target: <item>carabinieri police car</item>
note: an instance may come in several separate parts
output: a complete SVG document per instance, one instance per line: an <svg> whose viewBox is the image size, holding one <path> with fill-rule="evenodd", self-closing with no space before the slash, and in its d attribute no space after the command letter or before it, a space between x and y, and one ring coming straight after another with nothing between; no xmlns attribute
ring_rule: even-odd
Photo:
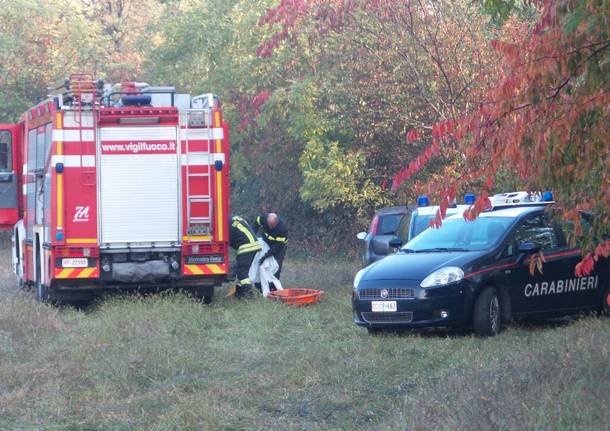
<svg viewBox="0 0 610 431"><path fill-rule="evenodd" d="M461 213L447 218L439 229L428 229L402 247L398 253L387 257L359 271L354 279L352 301L354 322L372 332L394 328L441 327L473 328L476 334L492 336L498 333L503 325L515 318L542 318L563 316L588 311L607 311L610 307L609 272L609 259L599 259L592 273L581 277L575 276L575 268L581 259L581 250L568 246L566 236L560 225L554 222L545 208L549 202L531 202L527 192L497 195L492 198L493 209L483 213L474 221L466 221ZM532 276L529 261L541 251L545 260L541 273L537 268Z"/></svg>

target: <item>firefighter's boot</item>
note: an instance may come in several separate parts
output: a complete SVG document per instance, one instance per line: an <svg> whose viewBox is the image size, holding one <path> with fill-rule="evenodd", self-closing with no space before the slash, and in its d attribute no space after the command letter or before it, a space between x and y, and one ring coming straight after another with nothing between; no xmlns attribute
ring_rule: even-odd
<svg viewBox="0 0 610 431"><path fill-rule="evenodd" d="M254 293L252 289L252 285L249 283L246 283L242 284L238 284L236 288L235 295L236 298L241 299L250 299L254 297Z"/></svg>

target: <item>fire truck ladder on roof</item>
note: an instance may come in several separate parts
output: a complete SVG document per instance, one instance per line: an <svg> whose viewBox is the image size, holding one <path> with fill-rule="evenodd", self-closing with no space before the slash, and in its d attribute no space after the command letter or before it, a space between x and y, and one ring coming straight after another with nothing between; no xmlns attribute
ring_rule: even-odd
<svg viewBox="0 0 610 431"><path fill-rule="evenodd" d="M184 113L180 116L183 121L185 137L185 149L184 154L186 174L186 188L187 236L207 236L212 234L212 214L213 210L212 189L212 179L209 161L212 142L211 111L208 109L191 109L182 112ZM195 151L191 150L192 141L189 138L189 130L203 130L207 148L207 152ZM196 154L205 158L205 165L208 172L193 172L193 168L190 163ZM208 194L191 194L191 180L194 182L203 180ZM194 216L194 206L199 206L206 203L208 210L207 216ZM193 129L188 127L192 125L203 125L208 127Z"/></svg>
<svg viewBox="0 0 610 431"><path fill-rule="evenodd" d="M88 186L95 185L96 181L95 164L90 161L95 156L95 142L96 118L95 118L97 98L96 99L97 84L92 75L88 74L72 74L66 82L66 86L71 95L74 119L79 128L81 179L81 183ZM83 112L90 113L91 123L83 123ZM83 141L83 127L91 131L91 136Z"/></svg>

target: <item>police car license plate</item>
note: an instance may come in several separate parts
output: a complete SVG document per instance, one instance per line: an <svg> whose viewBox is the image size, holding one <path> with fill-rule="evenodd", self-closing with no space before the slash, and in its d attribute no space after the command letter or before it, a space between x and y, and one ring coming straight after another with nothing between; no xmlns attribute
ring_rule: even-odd
<svg viewBox="0 0 610 431"><path fill-rule="evenodd" d="M393 312L397 311L397 302L395 301L373 301L371 302L372 312Z"/></svg>

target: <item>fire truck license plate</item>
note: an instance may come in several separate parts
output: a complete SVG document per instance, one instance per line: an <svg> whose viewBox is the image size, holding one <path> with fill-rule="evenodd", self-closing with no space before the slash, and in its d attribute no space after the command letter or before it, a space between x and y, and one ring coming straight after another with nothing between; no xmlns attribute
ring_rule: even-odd
<svg viewBox="0 0 610 431"><path fill-rule="evenodd" d="M397 311L397 302L395 301L372 301L371 303L373 312L393 312Z"/></svg>
<svg viewBox="0 0 610 431"><path fill-rule="evenodd" d="M62 260L62 267L74 268L78 268L87 267L88 265L88 259L86 258L65 258L63 259Z"/></svg>

